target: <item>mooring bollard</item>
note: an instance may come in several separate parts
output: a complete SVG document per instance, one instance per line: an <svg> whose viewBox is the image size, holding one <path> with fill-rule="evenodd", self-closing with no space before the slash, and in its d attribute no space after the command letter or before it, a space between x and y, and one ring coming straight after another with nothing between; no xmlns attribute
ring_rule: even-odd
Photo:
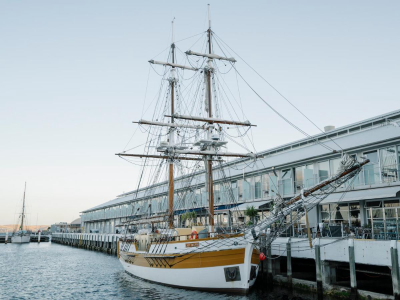
<svg viewBox="0 0 400 300"><path fill-rule="evenodd" d="M350 280L351 290L350 299L352 300L356 300L358 296L357 287L356 275L355 260L354 241L353 237L352 239L351 237L349 240L349 260L350 276Z"/></svg>
<svg viewBox="0 0 400 300"><path fill-rule="evenodd" d="M287 255L287 282L289 290L292 290L292 270L291 253L291 239L289 236L286 247Z"/></svg>
<svg viewBox="0 0 400 300"><path fill-rule="evenodd" d="M315 251L315 258L316 270L317 290L317 296L318 300L322 300L323 298L323 293L322 274L321 260L320 251L320 238L317 238L316 240Z"/></svg>
<svg viewBox="0 0 400 300"><path fill-rule="evenodd" d="M394 299L396 300L400 300L400 279L399 266L398 253L397 244L397 240L392 240L391 242L391 246L390 250L391 254L391 267L392 282Z"/></svg>

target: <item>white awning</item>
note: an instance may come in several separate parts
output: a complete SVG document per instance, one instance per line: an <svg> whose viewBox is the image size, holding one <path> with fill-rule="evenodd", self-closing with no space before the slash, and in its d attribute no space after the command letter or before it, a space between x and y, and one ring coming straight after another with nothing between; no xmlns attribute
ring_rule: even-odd
<svg viewBox="0 0 400 300"><path fill-rule="evenodd" d="M253 206L256 210L260 208L260 206L261 206L268 203L272 202L272 200L264 200L266 201L250 202L249 202L241 204L236 207L230 209L230 211L242 211L246 210L247 207L249 207Z"/></svg>
<svg viewBox="0 0 400 300"><path fill-rule="evenodd" d="M400 186L393 186L391 187L379 188L369 189L354 191L348 191L343 197L343 193L334 193L330 195L321 202L321 204L330 203L334 203L340 201L340 202L357 201L363 200L378 199L391 198L396 197L396 195L400 190Z"/></svg>

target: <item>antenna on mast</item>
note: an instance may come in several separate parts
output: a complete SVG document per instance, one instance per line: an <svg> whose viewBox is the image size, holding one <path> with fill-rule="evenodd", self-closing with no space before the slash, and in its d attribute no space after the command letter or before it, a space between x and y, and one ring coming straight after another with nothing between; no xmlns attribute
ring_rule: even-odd
<svg viewBox="0 0 400 300"><path fill-rule="evenodd" d="M211 29L211 21L210 8L210 4L208 4L208 15L209 29Z"/></svg>
<svg viewBox="0 0 400 300"><path fill-rule="evenodd" d="M171 23L172 23L172 44L174 44L174 23L175 17L174 17Z"/></svg>

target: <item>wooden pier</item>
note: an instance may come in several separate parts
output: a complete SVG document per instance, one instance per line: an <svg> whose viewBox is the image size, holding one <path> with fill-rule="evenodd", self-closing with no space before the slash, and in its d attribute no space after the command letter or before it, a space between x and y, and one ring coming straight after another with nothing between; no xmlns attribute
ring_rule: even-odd
<svg viewBox="0 0 400 300"><path fill-rule="evenodd" d="M121 235L117 234L104 234L82 233L54 233L52 236L52 242L56 243L84 249L98 251L106 253L113 255L117 255L118 249L118 241Z"/></svg>
<svg viewBox="0 0 400 300"><path fill-rule="evenodd" d="M40 242L49 242L50 240L50 236L48 235L41 235L40 240ZM30 240L30 242L37 243L38 241L38 235L31 235ZM2 243L6 243L6 237L5 235L1 235L0 238L0 244ZM11 243L11 238L12 234L8 235L7 243Z"/></svg>

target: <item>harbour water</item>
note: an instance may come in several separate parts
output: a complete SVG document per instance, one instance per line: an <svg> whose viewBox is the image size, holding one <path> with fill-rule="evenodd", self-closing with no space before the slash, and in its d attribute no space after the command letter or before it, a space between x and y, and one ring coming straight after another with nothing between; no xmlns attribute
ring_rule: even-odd
<svg viewBox="0 0 400 300"><path fill-rule="evenodd" d="M49 243L31 243L29 244L2 244L0 250L0 299L143 299L266 299L270 300L299 299L309 300L317 298L312 295L289 295L286 291L276 288L271 293L261 289L253 289L249 295L245 296L190 291L168 287L148 282L132 277L125 273L117 258L106 254Z"/></svg>

